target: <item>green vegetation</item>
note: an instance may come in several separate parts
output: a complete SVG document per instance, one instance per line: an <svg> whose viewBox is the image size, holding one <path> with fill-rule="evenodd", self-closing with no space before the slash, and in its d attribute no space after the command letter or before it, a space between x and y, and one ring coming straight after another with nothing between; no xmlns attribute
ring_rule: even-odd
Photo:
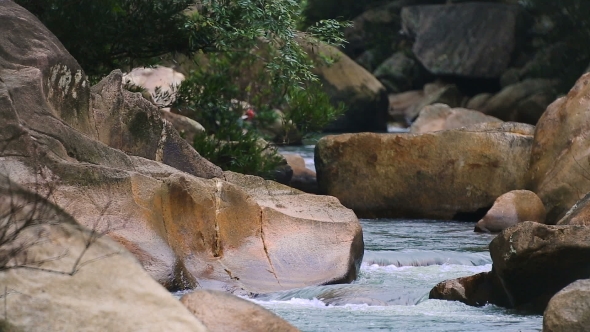
<svg viewBox="0 0 590 332"><path fill-rule="evenodd" d="M195 61L192 71L179 89L175 108L204 125L208 134L199 136L194 145L202 155L225 169L246 173L264 175L279 164L276 152L265 144L261 144L262 128L278 121L285 127L282 141L288 143L289 134L295 131L301 135L319 130L343 111L343 107L334 107L320 88L320 82L313 73L314 63L305 51L306 44L327 43L340 46L344 41L340 31L344 24L334 20L324 20L311 25L304 32L296 30L301 24L303 4L296 0L204 0L193 6L194 0L107 0L103 1L83 0L16 0L40 18L80 63L94 81L117 67L126 70L136 66L158 64L164 55L180 53ZM246 102L253 106L257 113L256 120L250 124L241 120L243 107L236 107L236 100Z"/></svg>

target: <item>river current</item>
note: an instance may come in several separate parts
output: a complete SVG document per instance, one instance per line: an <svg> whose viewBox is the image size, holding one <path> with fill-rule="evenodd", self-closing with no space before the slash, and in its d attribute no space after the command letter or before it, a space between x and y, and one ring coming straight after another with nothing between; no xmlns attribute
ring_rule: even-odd
<svg viewBox="0 0 590 332"><path fill-rule="evenodd" d="M438 282L491 270L492 264L488 249L489 242L493 239L493 235L473 233L474 223L447 221L424 220L362 219L365 251L359 278L353 284L317 286L260 295L251 300L267 308L305 332L322 331L429 331L542 331L542 316L506 309L492 305L473 307L457 302L428 299L428 293ZM307 167L313 169L313 146L281 149L283 153L299 153L305 158Z"/></svg>

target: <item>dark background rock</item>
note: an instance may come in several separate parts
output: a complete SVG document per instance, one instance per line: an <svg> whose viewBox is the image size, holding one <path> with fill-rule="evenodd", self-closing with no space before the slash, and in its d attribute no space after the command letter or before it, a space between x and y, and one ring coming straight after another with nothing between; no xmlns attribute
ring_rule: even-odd
<svg viewBox="0 0 590 332"><path fill-rule="evenodd" d="M413 52L422 63L431 73L439 75L457 75L478 78L497 78L501 76L510 63L517 37L516 30L519 10L517 6L488 3L464 3L466 4L421 6L405 7L402 11L402 23L404 32L415 40L413 47Z"/></svg>

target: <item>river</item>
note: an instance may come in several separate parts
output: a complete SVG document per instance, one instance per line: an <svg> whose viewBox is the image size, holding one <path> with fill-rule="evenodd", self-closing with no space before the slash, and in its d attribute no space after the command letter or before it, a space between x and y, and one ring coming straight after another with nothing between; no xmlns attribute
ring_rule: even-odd
<svg viewBox="0 0 590 332"><path fill-rule="evenodd" d="M457 302L427 299L430 289L441 281L491 270L491 260L487 246L494 236L487 234L478 234L473 232L474 223L425 220L362 219L362 223L365 245L365 253L359 278L351 284L310 287L261 295L251 299L282 317L303 331L414 331L542 331L542 316L506 309L492 305L473 307ZM309 168L313 168L313 146L283 148L284 153L299 153L304 157Z"/></svg>

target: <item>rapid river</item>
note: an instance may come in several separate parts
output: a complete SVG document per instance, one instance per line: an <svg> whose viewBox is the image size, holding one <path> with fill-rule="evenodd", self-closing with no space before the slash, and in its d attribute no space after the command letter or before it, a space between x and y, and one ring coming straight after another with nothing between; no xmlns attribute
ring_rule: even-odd
<svg viewBox="0 0 590 332"><path fill-rule="evenodd" d="M493 239L493 235L473 233L474 223L422 220L363 219L362 223L365 245L365 253L359 278L351 284L310 287L262 295L251 299L282 317L303 331L414 331L542 331L542 316L505 309L492 305L476 308L457 302L427 299L430 289L441 281L491 270L491 260L488 250L488 244ZM313 169L313 146L281 149L285 153L298 153L303 156L308 167Z"/></svg>

